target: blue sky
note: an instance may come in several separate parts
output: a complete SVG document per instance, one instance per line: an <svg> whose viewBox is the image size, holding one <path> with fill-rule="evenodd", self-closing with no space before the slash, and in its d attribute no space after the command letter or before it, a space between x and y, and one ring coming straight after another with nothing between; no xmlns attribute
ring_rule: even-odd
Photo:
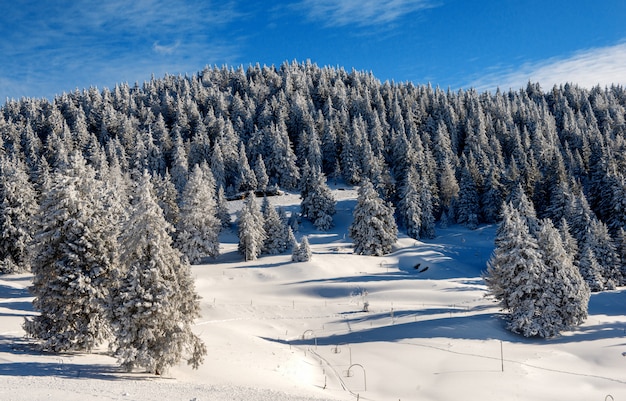
<svg viewBox="0 0 626 401"><path fill-rule="evenodd" d="M540 82L545 90L557 83L574 82L587 87L612 83L626 84L626 0L294 0L290 1L124 0L14 0L3 2L0 13L0 104L7 98L44 97L93 86L111 88L118 82L139 83L166 74L194 74L206 66L279 65L285 61L310 61L320 65L370 71L382 81L411 82L455 89L474 87L480 90L521 88L530 80Z"/></svg>

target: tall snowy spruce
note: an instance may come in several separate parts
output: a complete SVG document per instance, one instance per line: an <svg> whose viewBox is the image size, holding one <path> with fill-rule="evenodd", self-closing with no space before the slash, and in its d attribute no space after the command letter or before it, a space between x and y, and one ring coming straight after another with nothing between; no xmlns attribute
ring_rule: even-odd
<svg viewBox="0 0 626 401"><path fill-rule="evenodd" d="M561 332L580 324L587 318L587 306L590 292L571 257L565 250L560 233L548 219L542 221L538 226L537 237L531 234L527 224L527 220L510 202L502 207L502 220L496 236L494 253L488 263L488 268L484 278L489 288L489 294L495 297L504 309L509 310L509 330L527 337L537 336L547 338L556 336Z"/></svg>
<svg viewBox="0 0 626 401"><path fill-rule="evenodd" d="M181 196L180 219L176 228L176 240L175 245L189 260L191 264L199 263L204 256L215 257L219 255L219 240L218 236L221 228L221 223L217 216L217 209L214 184L210 171L204 171L196 164L191 173Z"/></svg>
<svg viewBox="0 0 626 401"><path fill-rule="evenodd" d="M552 337L558 335L561 331L570 329L583 323L587 319L588 304L590 297L590 290L574 263L571 255L567 253L560 234L550 219L543 219L541 223L541 228L537 235L539 247L544 264L543 277L543 293L538 303L542 313L538 319L538 335L542 337Z"/></svg>
<svg viewBox="0 0 626 401"><path fill-rule="evenodd" d="M329 230L333 225L333 216L335 213L335 200L329 188L326 183L326 178L317 166L309 168L307 163L305 165L302 179L301 202L301 212L302 216L306 217L313 223L315 227L321 230Z"/></svg>
<svg viewBox="0 0 626 401"><path fill-rule="evenodd" d="M264 228L266 235L263 247L262 252L268 254L279 254L284 252L292 247L292 240L294 237L291 227L287 223L286 219L281 218L279 214L276 210L270 203L267 197L265 197L262 206L262 210L264 221Z"/></svg>
<svg viewBox="0 0 626 401"><path fill-rule="evenodd" d="M265 241L267 237L264 227L264 219L253 192L248 192L244 205L240 213L238 221L238 234L239 240L238 249L240 253L244 255L245 262L257 259L263 249Z"/></svg>
<svg viewBox="0 0 626 401"><path fill-rule="evenodd" d="M353 212L354 219L349 228L349 234L354 243L354 253L359 254L381 256L390 252L397 239L398 230L394 217L394 210L392 206L381 199L370 181L365 181L359 189L357 204Z"/></svg>
<svg viewBox="0 0 626 401"><path fill-rule="evenodd" d="M495 247L494 252L489 261L487 271L484 278L489 290L487 293L499 301L502 308L509 311L507 329L528 337L537 336L540 332L537 319L541 317L541 310L537 304L543 292L541 277L544 268L542 258L536 238L530 234L526 221L510 202L502 207L502 221L499 225L495 241Z"/></svg>
<svg viewBox="0 0 626 401"><path fill-rule="evenodd" d="M400 192L400 200L398 204L399 219L401 223L405 228L408 236L417 239L421 237L423 232L430 234L434 234L434 222L432 218L432 213L430 213L430 225L425 224L427 215L423 210L424 205L422 203L424 188L419 188L422 183L415 166L410 166L405 182Z"/></svg>
<svg viewBox="0 0 626 401"><path fill-rule="evenodd" d="M29 180L24 163L18 160L4 156L0 160L0 273L11 273L29 271L30 267L29 247L33 237L33 219L38 209L36 198L36 192L33 185Z"/></svg>
<svg viewBox="0 0 626 401"><path fill-rule="evenodd" d="M132 210L121 236L122 251L120 260L123 270L111 297L111 323L115 335L111 347L121 366L129 371L135 368L143 368L150 373L161 374L184 358L194 369L199 366L207 352L205 345L192 331L193 320L200 316L199 297L195 290L189 263L172 245L172 241L168 233L168 225L152 194L150 178L145 172L134 192Z"/></svg>
<svg viewBox="0 0 626 401"><path fill-rule="evenodd" d="M118 267L118 253L117 232L113 217L108 215L108 208L103 207L103 201L100 194L104 193L103 186L95 178L94 170L87 165L81 155L75 153L70 156L67 167L52 174L50 188L43 194L37 220L32 252L33 256L32 267L33 283L30 289L34 296L33 307L41 314L25 320L24 329L28 335L41 341L41 348L52 352L83 350L88 351L103 342L109 334L107 319L109 289L112 285L113 273Z"/></svg>
<svg viewBox="0 0 626 401"><path fill-rule="evenodd" d="M216 204L217 216L220 221L222 227L226 228L230 227L231 223L231 216L228 207L226 197L224 191L224 187L220 186L217 191L216 198Z"/></svg>

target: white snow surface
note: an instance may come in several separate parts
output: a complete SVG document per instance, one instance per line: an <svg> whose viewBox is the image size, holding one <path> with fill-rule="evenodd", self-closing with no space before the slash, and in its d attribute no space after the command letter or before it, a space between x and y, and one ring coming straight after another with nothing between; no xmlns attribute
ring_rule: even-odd
<svg viewBox="0 0 626 401"><path fill-rule="evenodd" d="M307 234L314 254L310 262L292 263L290 254L263 257L247 263L237 251L236 229L222 233L221 257L193 267L197 290L202 297L202 316L193 328L208 347L208 357L197 371L182 363L160 377L138 372L124 373L107 353L106 345L90 354L51 354L38 352L24 336L21 326L24 316L34 314L28 289L32 277L27 274L0 276L0 401L42 400L84 401L95 400L218 400L534 400L626 400L626 288L592 295L587 322L580 327L553 339L527 339L505 331L502 313L493 301L484 297L485 287L481 274L492 251L496 226L483 226L473 231L457 226L438 230L434 240L417 241L401 235L392 254L381 257L354 256L347 233L356 199L354 188L332 189L338 202L334 228L327 232L316 231L310 222L302 221L297 237ZM270 198L272 204L284 206L290 212L299 210L299 195L291 194ZM229 205L233 215L242 203L236 200ZM363 312L365 300L369 311Z"/></svg>

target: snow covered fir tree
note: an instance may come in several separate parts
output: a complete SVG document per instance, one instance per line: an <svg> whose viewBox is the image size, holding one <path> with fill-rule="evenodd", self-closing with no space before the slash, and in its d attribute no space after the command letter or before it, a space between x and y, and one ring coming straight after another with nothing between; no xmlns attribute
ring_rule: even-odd
<svg viewBox="0 0 626 401"><path fill-rule="evenodd" d="M240 255L245 261L293 250L297 225L311 223L317 231L332 230L339 206L329 188L360 187L348 235L355 254L380 256L392 251L399 235L424 240L437 236L436 228L455 223L472 230L484 224L501 224L485 279L492 294L510 314L510 329L524 335L551 337L584 321L589 292L609 291L626 284L626 245L624 203L626 191L626 89L620 86L581 88L573 84L544 88L530 82L525 89L479 93L475 90L448 91L430 86L378 81L372 73L293 62L276 66L208 67L194 75L156 77L138 85L118 84L114 88L77 90L46 99L8 100L0 109L0 272L32 272L35 315L24 322L26 333L50 351L89 350L115 337L115 351L124 367L141 367L159 373L183 356L195 364L205 350L188 329L198 312L188 265L219 254L218 232L224 229L237 234ZM157 316L154 305L122 314L111 301L142 296L171 296L172 288L180 293L169 302L185 312L177 323L179 343L168 343L162 338L146 346L136 333L155 330L171 310L165 308ZM283 191L302 195L299 209L286 211L258 205L262 196L278 196ZM154 354L170 346L177 351L161 360ZM137 230L150 219L153 238ZM153 321L141 320L140 313L151 314ZM139 241L158 241L155 249ZM159 276L174 280L165 286ZM139 358L134 351L147 349Z"/></svg>
<svg viewBox="0 0 626 401"><path fill-rule="evenodd" d="M349 229L349 234L354 242L354 252L357 254L381 256L390 252L397 239L397 227L394 217L394 208L381 199L370 182L366 182L360 187L357 204L354 210L354 220Z"/></svg>
<svg viewBox="0 0 626 401"><path fill-rule="evenodd" d="M180 217L176 229L176 246L189 260L192 264L200 262L203 257L215 257L219 255L219 241L218 236L222 225L220 220L218 219L215 186L211 172L208 168L203 170L197 164L193 169L183 191L180 212Z"/></svg>
<svg viewBox="0 0 626 401"><path fill-rule="evenodd" d="M239 251L244 257L245 261L249 261L257 259L263 250L267 236L265 229L265 224L263 215L258 205L254 192L250 191L247 195L242 209L240 212L238 220L238 231L239 243L238 247Z"/></svg>
<svg viewBox="0 0 626 401"><path fill-rule="evenodd" d="M152 193L150 178L146 173L137 185L131 212L121 237L124 248L120 257L121 268L116 272L120 277L112 291L110 311L114 338L111 347L121 366L130 372L135 368L143 368L147 371L159 375L184 358L196 369L201 363L207 352L206 346L191 330L192 323L200 314L199 298L196 292L188 261L180 252L173 247L167 223Z"/></svg>
<svg viewBox="0 0 626 401"><path fill-rule="evenodd" d="M40 314L26 320L24 327L28 335L41 341L42 349L56 352L65 351L89 351L103 342L108 336L109 291L114 283L114 276L119 270L117 236L117 228L108 214L110 209L105 208L102 197L105 193L102 183L95 178L95 171L88 165L80 154L74 152L68 156L60 149L59 170L52 175L48 190L43 195L37 216L37 229L34 233L32 271L34 277L31 291L34 296L33 306Z"/></svg>
<svg viewBox="0 0 626 401"><path fill-rule="evenodd" d="M535 234L531 233L526 219L536 219L536 216L522 216L520 211L514 207L511 202L503 206L503 220L500 224L496 239L496 246L493 256L489 261L485 278L490 294L498 300L503 308L509 311L508 329L526 336L554 337L563 331L581 324L587 318L587 307L590 295L589 287L564 247L561 235L548 218L539 222L539 231Z"/></svg>
<svg viewBox="0 0 626 401"><path fill-rule="evenodd" d="M310 261L312 256L312 252L309 243L308 239L306 236L302 238L301 243L293 248L292 259L295 262L305 262Z"/></svg>

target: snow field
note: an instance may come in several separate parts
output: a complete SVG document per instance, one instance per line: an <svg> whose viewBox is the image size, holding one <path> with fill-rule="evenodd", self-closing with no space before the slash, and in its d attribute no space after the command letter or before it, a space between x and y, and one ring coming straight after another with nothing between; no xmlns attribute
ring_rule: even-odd
<svg viewBox="0 0 626 401"><path fill-rule="evenodd" d="M435 240L418 241L401 236L392 254L380 258L352 255L347 230L356 192L334 190L338 203L335 227L325 234L314 230L309 222L302 221L298 237L308 234L314 258L309 262L291 263L291 255L263 256L256 261L244 262L238 253L235 229L222 234L221 257L193 267L197 293L201 294L202 317L196 321L193 331L203 339L209 351L205 363L196 371L182 364L173 368L163 377L121 372L104 347L91 354L54 355L37 353L23 338L22 318L33 313L28 292L30 275L0 276L0 400L254 400L495 400L604 400L609 395L615 400L626 400L626 318L624 314L624 289L592 295L587 322L575 330L549 340L523 338L506 331L501 312L493 301L484 297L485 286L480 276L493 248L494 226L471 231L461 227L439 228ZM286 195L270 199L291 211L297 210L298 195ZM237 211L238 201L230 202L231 212ZM364 301L369 303L368 312L363 311Z"/></svg>

